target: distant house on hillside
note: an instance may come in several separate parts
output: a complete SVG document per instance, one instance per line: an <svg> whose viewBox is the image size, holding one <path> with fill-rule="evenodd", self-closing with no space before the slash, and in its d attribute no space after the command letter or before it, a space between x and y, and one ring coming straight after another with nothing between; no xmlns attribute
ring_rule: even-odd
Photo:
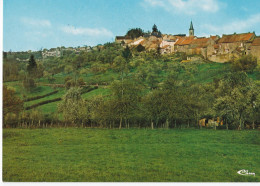
<svg viewBox="0 0 260 186"><path fill-rule="evenodd" d="M115 41L117 43L123 44L121 43L126 44L132 41L132 39L128 36L116 36Z"/></svg>
<svg viewBox="0 0 260 186"><path fill-rule="evenodd" d="M219 53L223 54L228 53L229 53L236 50L238 48L242 49L241 50L241 51L245 51L250 45L253 41L255 37L255 34L253 33L245 33L241 34L237 34L227 35L223 35L221 39L218 41L219 47Z"/></svg>
<svg viewBox="0 0 260 186"><path fill-rule="evenodd" d="M43 58L52 57L59 57L63 54L62 53L61 49L55 48L51 48L50 50L46 50L42 51L42 56Z"/></svg>
<svg viewBox="0 0 260 186"><path fill-rule="evenodd" d="M198 38L194 36L189 36L187 37L180 37L176 43L175 44L175 50L173 51L178 52L183 52L187 53L191 43L196 39Z"/></svg>
<svg viewBox="0 0 260 186"><path fill-rule="evenodd" d="M217 62L226 62L232 59L233 58L237 58L244 54L248 54L248 50L255 38L256 37L254 33L243 33L241 34L223 35L222 38L219 39L217 43L218 44L214 46L215 52L217 54L212 54L214 55L207 57L210 59L209 60Z"/></svg>
<svg viewBox="0 0 260 186"><path fill-rule="evenodd" d="M178 39L176 38L177 39L162 40L162 42L160 44L161 52L162 54L169 53L173 53L174 51L174 46Z"/></svg>

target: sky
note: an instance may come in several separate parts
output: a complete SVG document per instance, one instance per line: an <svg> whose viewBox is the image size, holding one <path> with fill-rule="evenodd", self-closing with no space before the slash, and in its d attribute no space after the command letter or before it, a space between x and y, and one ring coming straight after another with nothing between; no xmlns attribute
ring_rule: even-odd
<svg viewBox="0 0 260 186"><path fill-rule="evenodd" d="M204 36L217 35L222 36L222 34L245 33L255 31L256 35L260 35L260 0L230 0L226 1L222 0L3 0L3 51L20 51L48 49L63 46L67 47L88 46L94 46L98 44L103 44L107 42L113 42L116 36L125 35L128 30L132 28L140 28L147 31L152 29L153 24L156 24L159 30L164 34L188 34L191 19L195 30L195 35L200 37Z"/></svg>

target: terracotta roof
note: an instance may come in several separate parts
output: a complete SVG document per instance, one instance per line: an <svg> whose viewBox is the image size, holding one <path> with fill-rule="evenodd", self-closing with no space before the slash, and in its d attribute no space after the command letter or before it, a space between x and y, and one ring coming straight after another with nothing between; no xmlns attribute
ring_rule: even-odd
<svg viewBox="0 0 260 186"><path fill-rule="evenodd" d="M215 41L219 39L219 36L211 36L209 37Z"/></svg>
<svg viewBox="0 0 260 186"><path fill-rule="evenodd" d="M254 35L254 33L246 33L244 34L237 34L227 35L223 35L222 38L217 42L220 43L230 43L244 41L250 41L250 40Z"/></svg>
<svg viewBox="0 0 260 186"><path fill-rule="evenodd" d="M196 38L194 36L190 36L188 37L183 37L179 38L179 40L174 44L177 45L188 45L192 43L192 41Z"/></svg>
<svg viewBox="0 0 260 186"><path fill-rule="evenodd" d="M255 38L252 44L252 46L260 46L260 37L256 37L258 38Z"/></svg>
<svg viewBox="0 0 260 186"><path fill-rule="evenodd" d="M208 42L210 38L196 38L198 39L194 39L191 44L194 45L195 48L202 48L207 47L208 43Z"/></svg>
<svg viewBox="0 0 260 186"><path fill-rule="evenodd" d="M217 45L216 43L214 46L215 49L218 49L219 47L218 43Z"/></svg>

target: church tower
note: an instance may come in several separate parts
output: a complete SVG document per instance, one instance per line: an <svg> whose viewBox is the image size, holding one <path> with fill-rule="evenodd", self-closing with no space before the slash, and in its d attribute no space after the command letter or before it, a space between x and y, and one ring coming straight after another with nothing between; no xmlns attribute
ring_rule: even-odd
<svg viewBox="0 0 260 186"><path fill-rule="evenodd" d="M189 36L194 36L194 30L193 25L191 20L191 22L189 32Z"/></svg>

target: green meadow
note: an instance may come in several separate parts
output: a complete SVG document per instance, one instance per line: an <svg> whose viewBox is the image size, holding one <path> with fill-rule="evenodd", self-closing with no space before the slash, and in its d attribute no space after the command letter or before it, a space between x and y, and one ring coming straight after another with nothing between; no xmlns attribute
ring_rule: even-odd
<svg viewBox="0 0 260 186"><path fill-rule="evenodd" d="M103 182L260 182L260 135L259 131L253 130L234 131L202 129L203 130L193 129L172 129L168 130L164 129L121 129L69 128L47 128L43 129L3 129L3 181L8 182ZM247 176L236 174L240 169L245 169L256 174L255 176Z"/></svg>

